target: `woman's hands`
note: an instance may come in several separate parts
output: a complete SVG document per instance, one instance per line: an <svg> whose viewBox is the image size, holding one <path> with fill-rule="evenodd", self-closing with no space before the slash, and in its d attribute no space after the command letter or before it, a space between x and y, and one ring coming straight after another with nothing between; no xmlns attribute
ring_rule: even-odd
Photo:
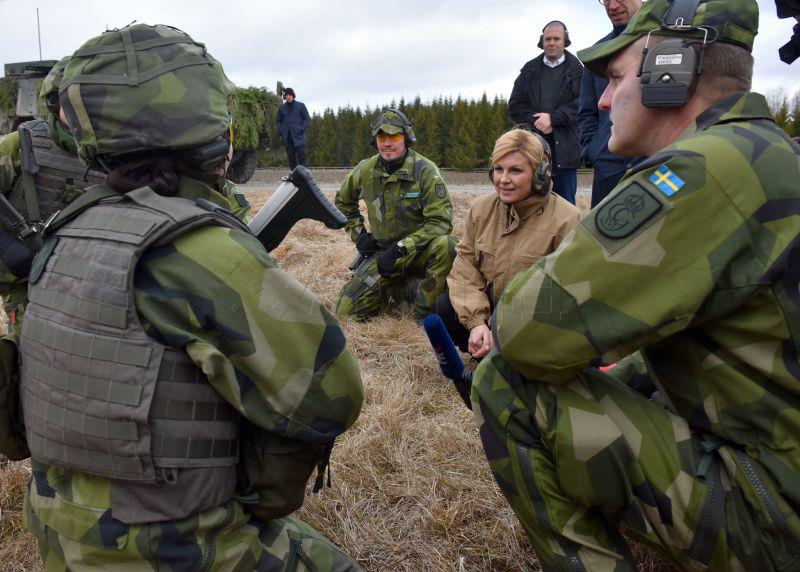
<svg viewBox="0 0 800 572"><path fill-rule="evenodd" d="M493 346L493 339L491 331L487 325L483 324L471 328L468 340L468 352L475 358L482 358L490 352Z"/></svg>

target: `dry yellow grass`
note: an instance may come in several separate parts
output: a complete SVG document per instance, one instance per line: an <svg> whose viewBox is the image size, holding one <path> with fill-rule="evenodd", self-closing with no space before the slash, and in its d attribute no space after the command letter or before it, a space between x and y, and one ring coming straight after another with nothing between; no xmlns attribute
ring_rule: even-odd
<svg viewBox="0 0 800 572"><path fill-rule="evenodd" d="M474 418L464 407L446 379L442 377L423 331L412 319L407 306L392 314L363 323L342 321L350 347L359 361L366 392L365 406L356 425L337 441L332 460L332 487L317 495L309 494L300 515L353 556L367 570L538 570L536 555L513 514L492 479L483 455ZM273 254L282 267L308 286L330 308L348 276L347 267L355 251L342 231L331 231L314 222L300 222ZM13 463L0 472L0 570L41 570L35 554L35 541L21 527L22 492L29 473L26 463ZM664 572L672 569L644 548L636 548L641 571ZM460 234L472 195L460 194L455 197L456 233ZM269 193L249 194L255 208L263 204Z"/></svg>

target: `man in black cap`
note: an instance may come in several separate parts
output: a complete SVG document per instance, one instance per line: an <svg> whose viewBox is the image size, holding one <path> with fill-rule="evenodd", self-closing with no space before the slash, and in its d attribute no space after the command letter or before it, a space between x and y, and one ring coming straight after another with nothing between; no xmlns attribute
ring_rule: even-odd
<svg viewBox="0 0 800 572"><path fill-rule="evenodd" d="M295 91L288 87L281 90L284 102L279 108L276 119L276 125L285 147L292 171L298 164L305 166L306 162L305 152L306 138L306 132L311 120L306 107L303 103L295 100Z"/></svg>

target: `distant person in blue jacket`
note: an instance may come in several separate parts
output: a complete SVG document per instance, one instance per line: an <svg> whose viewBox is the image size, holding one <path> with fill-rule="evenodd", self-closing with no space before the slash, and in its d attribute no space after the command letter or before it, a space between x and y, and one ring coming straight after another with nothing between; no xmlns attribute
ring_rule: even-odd
<svg viewBox="0 0 800 572"><path fill-rule="evenodd" d="M306 132L311 120L306 107L302 102L296 100L294 90L288 87L283 89L282 94L284 102L278 109L276 120L276 125L285 147L289 159L290 169L294 169L298 164L306 166L305 146L306 142Z"/></svg>
<svg viewBox="0 0 800 572"><path fill-rule="evenodd" d="M621 157L610 152L607 145L611 134L611 124L609 112L598 109L598 102L603 92L608 84L608 80L584 69L581 84L577 120L580 135L581 151L581 161L584 167L594 166L594 175L591 202L592 208L604 199L621 179L627 169L643 157ZM597 42L598 44L617 37L625 28L632 17L641 6L641 0L598 0L603 6L613 26L613 31Z"/></svg>

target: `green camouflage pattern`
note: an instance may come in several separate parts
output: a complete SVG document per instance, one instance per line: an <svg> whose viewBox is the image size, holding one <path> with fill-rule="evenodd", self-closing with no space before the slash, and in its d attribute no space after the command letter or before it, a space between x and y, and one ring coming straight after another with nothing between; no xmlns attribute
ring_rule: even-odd
<svg viewBox="0 0 800 572"><path fill-rule="evenodd" d="M376 255L366 262L356 271L340 292L336 300L335 311L338 315L364 319L386 312L403 301L410 302L416 316L422 318L433 312L436 299L447 290L446 278L455 257L456 238L452 235L435 237L421 253L407 255L398 259L396 267L402 272L398 277L382 278L378 272Z"/></svg>
<svg viewBox="0 0 800 572"><path fill-rule="evenodd" d="M91 165L97 155L115 155L152 149L183 149L201 146L224 134L229 126L227 100L233 89L221 66L206 50L204 45L196 42L180 30L162 25L135 24L118 30L112 30L89 40L73 54L63 74L59 99L79 148L79 155L84 162Z"/></svg>
<svg viewBox="0 0 800 572"><path fill-rule="evenodd" d="M772 121L764 96L747 92L723 99L696 117L696 129L629 172L612 194L579 223L557 250L520 275L507 287L495 312L496 351L476 369L472 396L485 450L494 476L531 538L545 570L636 570L618 529L657 548L683 568L719 570L787 570L800 568L800 522L795 507L800 506L800 368L798 360L800 345L800 148ZM642 381L643 369L634 356L605 374L590 366L614 362L639 350L653 385Z"/></svg>
<svg viewBox="0 0 800 572"><path fill-rule="evenodd" d="M64 70L71 59L69 55L60 60L50 71L44 79L41 84L38 96L40 100L44 100L46 96L52 93L57 93L60 87Z"/></svg>
<svg viewBox="0 0 800 572"><path fill-rule="evenodd" d="M407 142L415 142L416 138L411 123L404 121L400 115L394 110L390 109L381 113L379 117L372 123L371 128L372 139L374 140L377 134L381 131L388 134L405 133Z"/></svg>
<svg viewBox="0 0 800 572"><path fill-rule="evenodd" d="M102 508L110 502L107 482L76 474L65 475L63 469L32 461L33 474L26 500L25 523L38 539L38 549L45 571L53 572L107 569L139 571L166 570L219 571L287 571L301 570L333 572L358 571L359 566L322 535L300 519L290 516L264 523L249 516L238 502L231 501L218 508L174 522L128 525L115 520L110 510Z"/></svg>
<svg viewBox="0 0 800 572"><path fill-rule="evenodd" d="M20 139L18 131L14 131L0 138L0 191L4 194L8 193L21 173L20 150ZM5 300L13 291L20 289L24 298L27 288L27 276L17 276L2 261L0 256L0 294Z"/></svg>
<svg viewBox="0 0 800 572"><path fill-rule="evenodd" d="M703 40L707 36L702 27L709 31L707 37L708 41L719 41L733 43L752 51L754 39L758 31L759 10L756 0L701 0L694 15L691 24L695 30L661 28L661 20L673 0L647 0L636 12L620 35L612 39L579 51L577 55L586 68L596 75L607 77L606 68L611 57L641 38L651 34L655 36L670 36Z"/></svg>
<svg viewBox="0 0 800 572"><path fill-rule="evenodd" d="M353 424L359 414L364 395L356 361L348 349L340 325L311 292L280 270L255 237L241 230L212 226L195 230L166 245L148 249L138 264L134 280L134 299L144 330L156 341L183 349L206 374L213 387L242 415L259 427L296 439L326 444ZM288 570L299 558L302 569L357 570L357 566L306 524L292 518L263 523L251 518L238 500L177 522L144 523L130 527L113 517L110 480L35 462L26 507L29 527L37 537L47 570L77 570L126 564L133 569L234 570ZM196 200L202 198L226 207L228 199L198 181L182 177L178 196Z"/></svg>
<svg viewBox="0 0 800 572"><path fill-rule="evenodd" d="M455 256L454 249L455 239L451 235L453 206L444 180L434 162L409 148L401 166L390 175L379 155L361 161L348 175L336 195L335 205L348 219L345 230L354 242L366 227L359 206L359 200L363 200L366 206L370 231L382 250L402 241L407 255L398 260L397 267L402 269L402 275L422 277L426 279L415 302L417 312L430 311L437 296L446 290L446 278ZM337 305L337 314L365 317L387 309L391 296L386 292L366 291L355 276L341 291ZM368 274L379 278L376 268ZM391 280L396 284L403 278Z"/></svg>
<svg viewBox="0 0 800 572"><path fill-rule="evenodd" d="M410 148L402 165L393 174L388 173L379 155L361 161L347 176L336 195L335 202L337 207L348 219L345 230L354 242L365 228L364 219L359 210L359 199L365 202L371 232L382 248L403 240L409 254L422 252L434 238L451 233L453 207L444 179L434 163Z"/></svg>

